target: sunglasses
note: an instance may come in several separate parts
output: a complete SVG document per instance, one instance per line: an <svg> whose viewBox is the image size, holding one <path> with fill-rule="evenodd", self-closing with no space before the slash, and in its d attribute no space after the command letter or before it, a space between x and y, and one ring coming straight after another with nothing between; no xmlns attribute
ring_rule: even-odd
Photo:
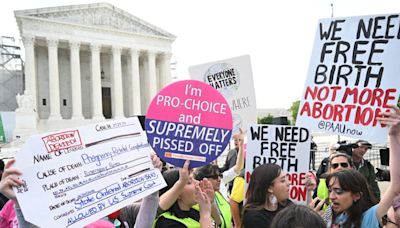
<svg viewBox="0 0 400 228"><path fill-rule="evenodd" d="M392 221L388 218L387 214L385 214L382 218L382 225L386 226L388 223L391 223L397 226L397 223L396 223Z"/></svg>
<svg viewBox="0 0 400 228"><path fill-rule="evenodd" d="M334 170L335 169L339 167L340 166L343 168L348 168L349 166L350 165L346 162L344 163L332 163L331 166Z"/></svg>
<svg viewBox="0 0 400 228"><path fill-rule="evenodd" d="M209 175L207 178L217 179L220 178L222 179L223 175L222 173L218 173L218 174Z"/></svg>

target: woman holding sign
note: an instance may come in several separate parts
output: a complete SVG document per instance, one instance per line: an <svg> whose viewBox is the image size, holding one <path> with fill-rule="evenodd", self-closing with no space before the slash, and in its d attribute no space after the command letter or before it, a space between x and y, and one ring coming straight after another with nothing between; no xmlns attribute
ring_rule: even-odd
<svg viewBox="0 0 400 228"><path fill-rule="evenodd" d="M240 129L240 134L236 135L238 139L239 143L238 148L238 152L235 165L231 168L221 173L219 167L214 164L209 164L196 169L194 172L195 179L200 181L206 177L211 183L215 192L215 195L213 201L217 207L221 215L221 228L228 228L232 227L232 217L231 210L229 202L228 192L225 186L230 182L237 176L239 175L244 166L244 148L243 141L244 135L242 129Z"/></svg>
<svg viewBox="0 0 400 228"><path fill-rule="evenodd" d="M214 196L214 192L211 183L206 179L199 182L190 175L188 169L189 165L189 161L186 161L184 166L181 170L175 169L168 170L163 173L163 176L168 186L160 190L160 209L164 211L155 220L153 227L158 228L209 228L213 227L211 216L211 200ZM179 191L176 189L177 183L181 182L184 178L186 181ZM192 208L197 202L199 205L199 211ZM186 177L182 178L182 175L187 175Z"/></svg>
<svg viewBox="0 0 400 228"><path fill-rule="evenodd" d="M386 224L388 221L386 213L390 207L395 196L400 193L400 156L397 154L400 150L400 109L393 106L394 113L382 113L382 117L377 119L383 124L390 126L389 131L390 165L391 181L387 190L379 203L375 205L373 195L368 186L366 179L358 172L354 170L344 170L328 175L326 181L329 191L329 198L331 202L334 213L332 220L332 224L328 224L329 227L379 227Z"/></svg>
<svg viewBox="0 0 400 228"><path fill-rule="evenodd" d="M242 225L246 228L257 227L269 227L274 216L281 210L292 203L289 199L289 190L290 184L284 171L282 171L281 167L275 164L264 164L254 169L250 181L246 195L246 200L247 202L244 208L243 219Z"/></svg>

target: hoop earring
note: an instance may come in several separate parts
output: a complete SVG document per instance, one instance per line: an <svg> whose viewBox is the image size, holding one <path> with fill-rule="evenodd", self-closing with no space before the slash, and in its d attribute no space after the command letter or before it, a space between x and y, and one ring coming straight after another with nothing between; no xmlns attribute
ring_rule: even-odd
<svg viewBox="0 0 400 228"><path fill-rule="evenodd" d="M273 194L272 193L269 197L269 202L274 208L277 204L277 199L275 195Z"/></svg>

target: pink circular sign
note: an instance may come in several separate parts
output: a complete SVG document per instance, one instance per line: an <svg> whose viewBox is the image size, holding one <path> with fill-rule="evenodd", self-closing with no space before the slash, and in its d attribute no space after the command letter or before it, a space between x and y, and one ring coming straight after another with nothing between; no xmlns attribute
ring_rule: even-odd
<svg viewBox="0 0 400 228"><path fill-rule="evenodd" d="M190 166L191 168L205 165L216 159L225 149L231 137L232 131L232 114L229 106L224 97L215 89L209 85L203 82L195 80L183 80L169 85L161 90L153 99L147 111L145 126L149 143L161 159L181 168L186 160L190 160Z"/></svg>

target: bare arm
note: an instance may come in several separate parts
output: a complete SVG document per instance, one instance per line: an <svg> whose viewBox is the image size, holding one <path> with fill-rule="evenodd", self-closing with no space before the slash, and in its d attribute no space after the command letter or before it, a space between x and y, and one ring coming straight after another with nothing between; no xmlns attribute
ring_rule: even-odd
<svg viewBox="0 0 400 228"><path fill-rule="evenodd" d="M382 216L386 214L391 205L394 198L400 191L400 158L399 154L400 150L400 110L398 107L392 106L394 112L388 113L382 113L383 117L381 118L377 118L380 122L389 126L389 139L390 159L389 163L391 180L388 188L378 205L377 212L377 218L380 223Z"/></svg>
<svg viewBox="0 0 400 228"><path fill-rule="evenodd" d="M241 227L241 223L240 212L239 205L238 203L231 199L230 198L229 202L231 209L232 217L235 227L239 227L239 228Z"/></svg>
<svg viewBox="0 0 400 228"><path fill-rule="evenodd" d="M213 199L209 196L213 196L214 192L213 188L210 182L206 179L205 179L200 182L200 183L196 188L196 200L199 204L200 210L200 227L203 228L211 228L215 227L213 226L211 217L212 209L211 203Z"/></svg>
<svg viewBox="0 0 400 228"><path fill-rule="evenodd" d="M306 190L306 205L309 205L313 199L312 196L314 189L316 189L316 179L313 173L309 172L306 175L306 184L305 182Z"/></svg>
<svg viewBox="0 0 400 228"><path fill-rule="evenodd" d="M162 195L160 196L159 207L164 211L168 210L176 201L181 193L189 178L189 172L188 168L190 163L188 160L184 163L183 169L182 167L179 171L179 178L177 182L173 185L171 189L170 189Z"/></svg>
<svg viewBox="0 0 400 228"><path fill-rule="evenodd" d="M239 137L238 135L240 141L239 142L239 147L237 156L236 161L236 163L234 167L234 170L236 174L239 174L240 172L244 167L244 133L242 129L240 127L240 132Z"/></svg>
<svg viewBox="0 0 400 228"><path fill-rule="evenodd" d="M156 216L158 203L159 203L159 195L158 191L157 191L153 193L144 198L141 204L136 220L134 227L136 228L143 227L151 227L153 223ZM162 168L162 163L156 154L152 153L154 154L151 154L151 158L154 168L161 170Z"/></svg>

